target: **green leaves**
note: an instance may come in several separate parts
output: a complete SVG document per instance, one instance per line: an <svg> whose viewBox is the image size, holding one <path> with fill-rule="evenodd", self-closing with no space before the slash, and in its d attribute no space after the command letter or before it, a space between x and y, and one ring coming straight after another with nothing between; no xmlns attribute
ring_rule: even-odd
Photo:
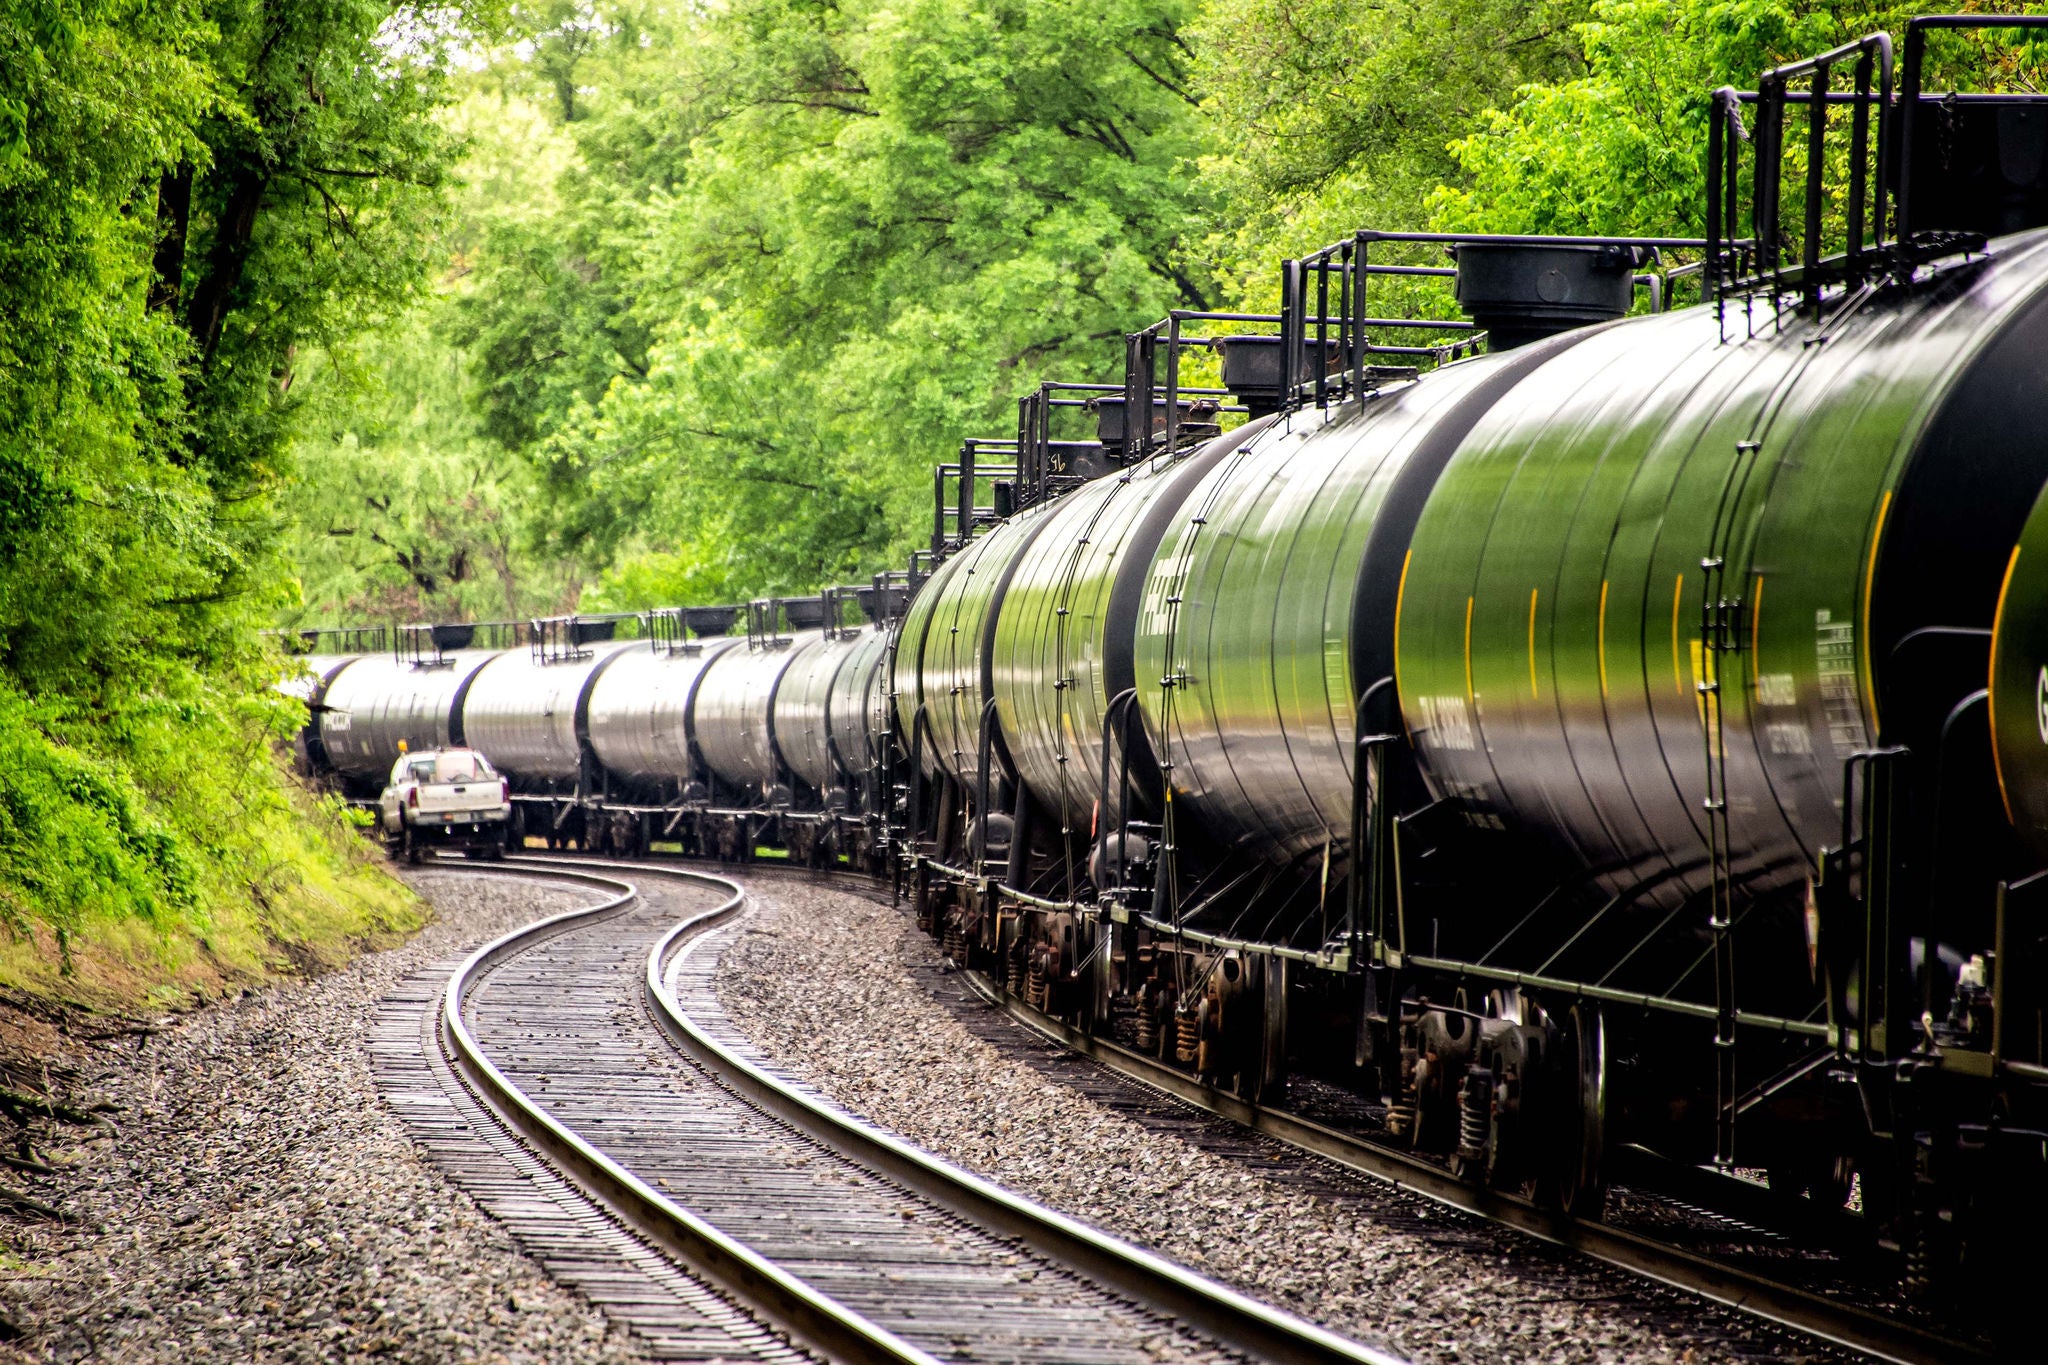
<svg viewBox="0 0 2048 1365"><path fill-rule="evenodd" d="M1749 90L1762 71L1873 31L1901 32L1911 14L1943 11L1947 6L1814 3L1806 0L1597 0L1576 30L1587 72L1579 79L1527 87L1450 146L1463 177L1431 198L1436 226L1464 230L1665 235L1703 233L1706 114L1709 91L1727 83ZM1979 89L1996 80L2025 85L2001 65L2023 50L1994 34L1939 40L1931 51L1931 89L1953 84ZM1788 188L1796 195L1803 142L1788 142ZM2028 5L2006 0L1981 6L1987 12L2024 12Z"/></svg>
<svg viewBox="0 0 2048 1365"><path fill-rule="evenodd" d="M349 872L337 821L294 808L272 746L292 728L290 711L266 701L276 666L253 637L284 594L270 491L286 471L295 363L312 341L338 341L418 295L451 139L432 119L446 78L379 45L398 6L379 0L23 0L0 7L0 356L0 917L16 935L138 916L169 937L208 915L277 927L310 904L294 887L321 881L342 918L385 894Z"/></svg>
<svg viewBox="0 0 2048 1365"><path fill-rule="evenodd" d="M544 189L559 206L538 217L508 206L480 236L459 293L457 341L475 358L487 433L530 463L549 499L545 543L595 565L655 562L734 592L807 589L896 561L925 534L928 469L971 430L1000 433L1014 426L1014 396L1048 369L1083 378L1110 374L1123 328L1206 296L1182 251L1202 225L1201 194L1188 170L1201 145L1176 0L820 4L810 0L742 0L728 7L671 21L627 5L587 14L580 29L554 10L529 62L508 58L498 79L561 116L560 64L574 56L574 119L561 125L581 155Z"/></svg>

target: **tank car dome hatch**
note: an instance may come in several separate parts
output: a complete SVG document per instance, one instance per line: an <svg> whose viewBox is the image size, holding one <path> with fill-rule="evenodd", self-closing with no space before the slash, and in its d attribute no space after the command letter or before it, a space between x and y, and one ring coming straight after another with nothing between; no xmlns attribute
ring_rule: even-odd
<svg viewBox="0 0 2048 1365"><path fill-rule="evenodd" d="M2036 856L2048 858L2048 490L2042 491L2009 558L1994 620L1990 660L1990 714L1995 772L2005 811L2021 839Z"/></svg>
<svg viewBox="0 0 2048 1365"><path fill-rule="evenodd" d="M436 650L446 652L467 649L473 644L476 628L474 624L464 623L444 623L430 626L429 631L431 641Z"/></svg>
<svg viewBox="0 0 2048 1365"><path fill-rule="evenodd" d="M1106 394L1091 400L1089 404L1096 414L1098 440L1105 449L1120 455L1131 439L1131 424L1126 411L1127 401L1123 394ZM1183 437L1214 436L1219 430L1215 423L1217 404L1212 400L1184 400L1178 403L1177 428ZM1154 438L1164 437L1166 429L1166 400L1153 399L1150 434Z"/></svg>
<svg viewBox="0 0 2048 1365"><path fill-rule="evenodd" d="M782 614L791 629L802 631L819 629L825 622L825 608L821 599L814 597L781 599Z"/></svg>
<svg viewBox="0 0 2048 1365"><path fill-rule="evenodd" d="M1231 392L1254 418L1280 410L1286 388L1283 366L1282 338L1276 335L1226 335L1215 339L1212 345L1221 357L1223 386ZM1297 382L1316 375L1316 350L1322 350L1324 374L1341 357L1341 345L1336 337L1325 338L1319 347L1315 336L1304 336L1296 372Z"/></svg>
<svg viewBox="0 0 2048 1365"><path fill-rule="evenodd" d="M729 635L741 609L738 605L720 605L682 608L683 621L690 632L699 638L705 638Z"/></svg>
<svg viewBox="0 0 2048 1365"><path fill-rule="evenodd" d="M1977 232L1994 237L2048 224L2048 112L2035 96L1978 97L1966 102L1932 96L1916 101L1911 120L1901 120L1909 145L1913 231Z"/></svg>
<svg viewBox="0 0 2048 1365"><path fill-rule="evenodd" d="M1488 333L1489 350L1507 350L1570 329L1625 317L1632 305L1637 254L1628 247L1464 242L1452 248L1456 264L1456 297L1461 308Z"/></svg>
<svg viewBox="0 0 2048 1365"><path fill-rule="evenodd" d="M1050 441L1045 446L1050 473L1092 480L1117 471L1122 467L1119 448L1111 448L1098 441Z"/></svg>

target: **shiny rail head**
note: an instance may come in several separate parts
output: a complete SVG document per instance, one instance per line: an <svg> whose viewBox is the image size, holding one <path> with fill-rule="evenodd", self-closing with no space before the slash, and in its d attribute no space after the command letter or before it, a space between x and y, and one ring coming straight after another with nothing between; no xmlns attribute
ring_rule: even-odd
<svg viewBox="0 0 2048 1365"><path fill-rule="evenodd" d="M504 1075L483 1050L462 1018L462 1002L481 971L561 929L626 908L639 894L632 883L565 866L562 860L522 859L507 867L465 870L536 875L615 891L608 900L557 914L515 930L477 949L455 970L442 997L442 1031L459 1073L484 1103L561 1166L569 1167L589 1196L672 1251L693 1271L733 1296L770 1325L836 1365L941 1365L938 1359L824 1294L673 1202L563 1124ZM688 921L696 924L728 914L745 900L737 884L706 874L684 874L695 880L724 887L735 893L725 903Z"/></svg>
<svg viewBox="0 0 2048 1365"><path fill-rule="evenodd" d="M703 912L670 928L649 951L646 967L647 996L673 1037L778 1116L965 1217L1031 1243L1038 1252L1142 1300L1256 1359L1312 1365L1405 1365L1401 1358L1340 1336L1296 1316L1260 1302L1139 1247L1024 1198L878 1128L754 1065L717 1041L693 1021L675 993L673 975L702 937L686 941L747 898L743 889L729 880L676 869L658 869L659 873L715 881L734 887L735 899L717 911Z"/></svg>

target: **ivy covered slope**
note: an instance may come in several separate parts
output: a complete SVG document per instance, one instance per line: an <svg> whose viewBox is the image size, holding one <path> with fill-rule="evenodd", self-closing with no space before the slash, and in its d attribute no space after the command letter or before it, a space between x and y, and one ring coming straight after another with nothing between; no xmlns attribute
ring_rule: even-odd
<svg viewBox="0 0 2048 1365"><path fill-rule="evenodd" d="M273 503L296 420L295 361L309 346L338 344L417 292L450 141L430 116L443 95L432 34L378 0L5 0L0 5L0 610L0 983L87 998L175 993L329 959L415 925L414 903L350 838L343 814L293 784L282 751L303 713L272 690L281 663L257 635L292 598Z"/></svg>

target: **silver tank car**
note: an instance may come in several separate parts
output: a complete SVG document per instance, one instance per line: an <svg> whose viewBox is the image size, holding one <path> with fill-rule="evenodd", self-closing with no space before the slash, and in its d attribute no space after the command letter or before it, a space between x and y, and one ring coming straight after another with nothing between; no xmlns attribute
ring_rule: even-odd
<svg viewBox="0 0 2048 1365"><path fill-rule="evenodd" d="M752 640L723 652L708 665L698 688L693 721L699 751L714 775L753 798L768 798L779 768L789 759L777 746L773 710L778 689L794 663L823 642L821 631L804 631L780 641Z"/></svg>
<svg viewBox="0 0 2048 1365"><path fill-rule="evenodd" d="M992 693L993 644L997 614L1013 568L1037 534L1053 520L1043 505L1002 522L952 556L917 593L906 614L896 656L893 686L898 698L898 722L906 751L912 746L918 709L924 710L926 730L920 761L927 771L941 771L971 790L979 784L982 712Z"/></svg>
<svg viewBox="0 0 2048 1365"><path fill-rule="evenodd" d="M880 655L873 642L886 638L878 631L864 630L811 639L790 662L773 702L773 734L791 773L820 793L844 787L866 768L866 717L860 703L839 692L842 675L863 695L868 687L859 672L877 667Z"/></svg>
<svg viewBox="0 0 2048 1365"><path fill-rule="evenodd" d="M539 662L531 650L508 651L497 656L479 671L464 697L461 718L464 741L518 781L574 780L581 771L582 708L594 677L634 644L604 642L588 645L585 657L555 662Z"/></svg>
<svg viewBox="0 0 2048 1365"><path fill-rule="evenodd" d="M1454 436L1470 425L1469 404L1487 402L1503 377L1531 366L1529 352L1511 352L1446 367L1424 380L1390 388L1369 404L1329 414L1303 412L1239 445L1187 490L1151 560L1134 629L1138 694L1151 744L1171 775L1172 797L1214 838L1279 862L1329 846L1334 858L1348 850L1356 715L1364 686L1356 646L1386 627L1392 603L1374 595L1395 581L1366 571L1376 535L1402 544Z"/></svg>
<svg viewBox="0 0 2048 1365"><path fill-rule="evenodd" d="M389 655L367 655L352 660L330 676L320 702L326 709L318 713L318 736L328 760L339 773L358 782L382 781L398 757L401 743L411 750L437 748L466 741L456 710L466 687L496 655L490 651L458 651L439 664L423 665L400 661Z"/></svg>
<svg viewBox="0 0 2048 1365"><path fill-rule="evenodd" d="M635 781L657 783L686 781L692 765L689 749L694 729L693 710L700 686L712 663L728 650L745 645L738 639L714 639L695 648L660 653L645 645L622 651L594 677L586 706L588 738L599 761L612 774Z"/></svg>
<svg viewBox="0 0 2048 1365"><path fill-rule="evenodd" d="M836 673L827 701L827 729L850 786L857 789L863 777L871 772L880 760L879 736L887 723L887 662L892 633L879 625L862 633L854 651Z"/></svg>

